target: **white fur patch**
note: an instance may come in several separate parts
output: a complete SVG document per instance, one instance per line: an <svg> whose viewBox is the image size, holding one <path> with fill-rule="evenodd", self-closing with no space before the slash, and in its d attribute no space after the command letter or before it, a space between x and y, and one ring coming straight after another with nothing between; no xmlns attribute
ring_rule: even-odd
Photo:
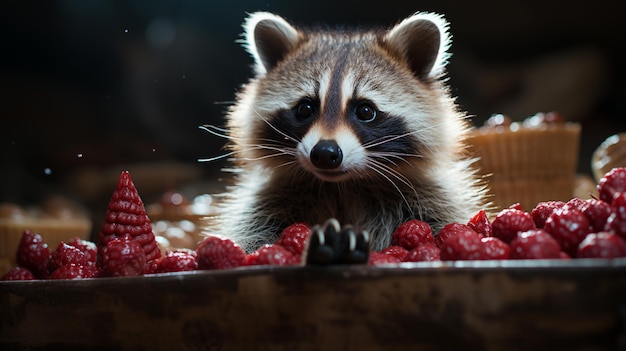
<svg viewBox="0 0 626 351"><path fill-rule="evenodd" d="M329 71L325 71L320 75L318 80L319 88L317 94L320 98L320 111L323 111L325 107L326 98L327 94L330 84L330 78L331 74Z"/></svg>

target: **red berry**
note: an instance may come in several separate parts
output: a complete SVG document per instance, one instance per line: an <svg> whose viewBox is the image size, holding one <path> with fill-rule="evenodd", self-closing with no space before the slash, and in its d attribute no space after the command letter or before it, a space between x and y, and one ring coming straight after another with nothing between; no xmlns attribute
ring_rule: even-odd
<svg viewBox="0 0 626 351"><path fill-rule="evenodd" d="M480 239L482 244L481 251L481 256L477 259L490 260L504 260L509 258L510 254L510 246L499 239L494 237L484 237Z"/></svg>
<svg viewBox="0 0 626 351"><path fill-rule="evenodd" d="M592 227L594 232L600 232L604 230L609 216L611 215L612 211L611 205L603 201L595 199L591 199L586 201L587 205L583 209L583 214L588 218L589 222Z"/></svg>
<svg viewBox="0 0 626 351"><path fill-rule="evenodd" d="M189 252L185 250L176 251L168 251L164 256L157 260L156 274L157 273L180 272L185 271L190 271L198 269L198 265L195 252Z"/></svg>
<svg viewBox="0 0 626 351"><path fill-rule="evenodd" d="M246 265L276 265L280 266L291 265L295 265L299 263L299 257L289 250L279 245L273 245L264 245L246 257Z"/></svg>
<svg viewBox="0 0 626 351"><path fill-rule="evenodd" d="M513 209L521 211L525 211L524 210L521 204L521 203L515 203L513 204L508 207L509 209Z"/></svg>
<svg viewBox="0 0 626 351"><path fill-rule="evenodd" d="M626 257L626 241L621 237L613 233L605 232L601 232L599 233L594 233L587 235L583 241L580 244L577 250L577 258L609 258Z"/></svg>
<svg viewBox="0 0 626 351"><path fill-rule="evenodd" d="M562 207L566 204L561 201L546 201L544 202L540 202L532 209L530 213L536 228L543 228L545 224L546 219L557 209Z"/></svg>
<svg viewBox="0 0 626 351"><path fill-rule="evenodd" d="M573 207L583 212L584 210L588 205L587 201L584 200L576 197L575 197L571 199L565 204L568 206Z"/></svg>
<svg viewBox="0 0 626 351"><path fill-rule="evenodd" d="M572 256L576 254L577 247L584 238L588 234L592 231L587 218L581 211L573 207L566 206L557 210L549 216L545 223L544 230L548 232L559 244L562 250Z"/></svg>
<svg viewBox="0 0 626 351"><path fill-rule="evenodd" d="M77 248L81 250L87 257L89 262L95 264L97 259L97 247L95 243L90 241L81 239L75 236L71 241L66 243Z"/></svg>
<svg viewBox="0 0 626 351"><path fill-rule="evenodd" d="M434 261L438 261L441 259L440 256L441 250L434 244L426 243L422 244L410 251L405 256L403 262L413 262Z"/></svg>
<svg viewBox="0 0 626 351"><path fill-rule="evenodd" d="M485 210L482 209L468 221L467 225L472 229L478 233L484 236L492 236L492 227L488 217Z"/></svg>
<svg viewBox="0 0 626 351"><path fill-rule="evenodd" d="M101 230L99 234L99 241L98 246L101 254L102 249L113 239L126 237L139 243L144 251L147 262L159 258L161 254L155 239L150 220L146 213L144 205L130 176L129 171L123 171L120 176L116 190L112 194Z"/></svg>
<svg viewBox="0 0 626 351"><path fill-rule="evenodd" d="M48 267L50 272L54 271L60 267L65 265L72 264L79 266L87 266L92 264L86 254L78 248L73 246L69 245L62 241L58 246L52 253L49 262Z"/></svg>
<svg viewBox="0 0 626 351"><path fill-rule="evenodd" d="M278 245L280 245L288 249L297 255L302 255L308 239L311 233L311 230L307 224L299 222L291 225L284 229L276 243Z"/></svg>
<svg viewBox="0 0 626 351"><path fill-rule="evenodd" d="M222 269L238 267L244 265L246 260L246 254L244 250L230 239L212 235L206 237L197 247L196 249L198 265L198 269L204 270L211 269Z"/></svg>
<svg viewBox="0 0 626 351"><path fill-rule="evenodd" d="M517 233L527 231L535 228L535 225L531 216L529 213L515 209L504 209L497 214L492 223L493 232L493 236L498 238L507 243L509 243L517 237Z"/></svg>
<svg viewBox="0 0 626 351"><path fill-rule="evenodd" d="M29 230L24 230L23 234L17 249L16 260L16 264L31 271L37 278L46 278L48 274L48 264L50 257L50 252L47 244L43 240L42 236Z"/></svg>
<svg viewBox="0 0 626 351"><path fill-rule="evenodd" d="M448 239L448 238L467 231L468 229L475 233L468 225L456 222L452 222L444 226L439 232L435 238L435 244L440 248L442 248L443 242Z"/></svg>
<svg viewBox="0 0 626 351"><path fill-rule="evenodd" d="M4 281L21 280L33 280L37 279L33 273L29 270L27 268L16 266L18 267L14 267L6 273L0 279L0 280Z"/></svg>
<svg viewBox="0 0 626 351"><path fill-rule="evenodd" d="M535 229L524 232L518 233L517 238L512 241L510 245L511 250L510 259L556 259L561 257L561 249L557 241L549 234L545 230L539 229Z"/></svg>
<svg viewBox="0 0 626 351"><path fill-rule="evenodd" d="M408 250L410 250L424 243L434 243L434 237L430 225L423 221L413 219L399 225L392 234L391 243L393 245L400 246Z"/></svg>
<svg viewBox="0 0 626 351"><path fill-rule="evenodd" d="M441 260L473 260L481 258L481 250L482 244L480 235L466 225L462 225L455 228L455 231L453 235L449 235L442 243L440 247L441 251ZM441 230L445 230L448 225Z"/></svg>
<svg viewBox="0 0 626 351"><path fill-rule="evenodd" d="M409 252L408 250L400 246L394 245L392 245L380 251L382 253L396 257L402 261L403 261L406 256Z"/></svg>
<svg viewBox="0 0 626 351"><path fill-rule="evenodd" d="M611 205L611 212L609 216L605 225L605 229L608 231L612 231L626 239L626 192L624 193L617 193L615 196Z"/></svg>
<svg viewBox="0 0 626 351"><path fill-rule="evenodd" d="M383 265L388 264L397 264L401 263L401 260L394 256L390 255L380 252L373 251L372 253L371 251L368 260L368 265L373 266Z"/></svg>
<svg viewBox="0 0 626 351"><path fill-rule="evenodd" d="M94 265L90 265L86 266L70 263L59 267L50 274L50 279L76 279L95 278L100 276L100 272L99 268Z"/></svg>
<svg viewBox="0 0 626 351"><path fill-rule="evenodd" d="M626 192L626 168L620 167L618 168L614 168L605 174L603 178L600 179L597 186L598 191L600 200L604 201L611 204L616 193Z"/></svg>
<svg viewBox="0 0 626 351"><path fill-rule="evenodd" d="M142 275L146 267L146 256L141 245L133 240L122 238L119 238L109 241L106 246L102 249L101 258L101 267L105 276L135 276Z"/></svg>

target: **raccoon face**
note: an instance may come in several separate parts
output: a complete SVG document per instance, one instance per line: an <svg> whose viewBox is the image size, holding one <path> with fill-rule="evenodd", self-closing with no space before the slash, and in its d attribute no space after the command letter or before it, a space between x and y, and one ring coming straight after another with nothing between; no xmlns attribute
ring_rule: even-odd
<svg viewBox="0 0 626 351"><path fill-rule="evenodd" d="M246 24L247 46L256 61L257 78L253 100L247 102L250 106L248 125L249 143L255 146L252 159L260 160L273 169L294 167L311 173L321 180L335 182L364 177L383 177L400 179L399 168L411 167L429 157L445 137L439 116L443 115L442 93L436 84L445 64L447 41L445 22L437 15L417 14L402 22L388 32L300 32L279 17L266 13L252 14Z"/></svg>

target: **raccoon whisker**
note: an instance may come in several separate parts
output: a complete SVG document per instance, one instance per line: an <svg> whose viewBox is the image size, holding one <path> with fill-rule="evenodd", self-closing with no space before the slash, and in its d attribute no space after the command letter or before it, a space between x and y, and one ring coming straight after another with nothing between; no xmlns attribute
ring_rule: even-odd
<svg viewBox="0 0 626 351"><path fill-rule="evenodd" d="M283 154L281 153L270 153L272 154L267 154L262 156L250 158L240 158L240 160L247 161L255 161L268 159L276 157L283 156Z"/></svg>
<svg viewBox="0 0 626 351"><path fill-rule="evenodd" d="M290 148L284 148L284 147L268 145L259 144L257 145L253 145L243 146L245 147L241 152L249 151L264 150L273 151L275 156L285 155L295 157L297 153L297 150Z"/></svg>
<svg viewBox="0 0 626 351"><path fill-rule="evenodd" d="M264 122L271 128L278 133L287 139L292 141L297 144L300 141L295 138L291 136L290 136L276 127L259 113L254 109L253 108L254 113Z"/></svg>
<svg viewBox="0 0 626 351"><path fill-rule="evenodd" d="M377 162L372 162L368 164L370 165L370 169L377 173L382 177L388 181L396 190L399 193L407 207L407 208L413 215L413 210L410 205L406 197L402 191L396 183L390 178L385 174L384 170L389 172L388 168L387 171L384 166ZM395 177L401 181L403 181L396 176ZM382 169L377 168L382 166ZM389 175L393 175L393 172Z"/></svg>
<svg viewBox="0 0 626 351"><path fill-rule="evenodd" d="M209 158L207 158L197 159L197 162L211 162L229 157L234 155L236 153L233 151L225 154Z"/></svg>
<svg viewBox="0 0 626 351"><path fill-rule="evenodd" d="M276 166L275 168L284 167L288 167L293 166L297 164L297 161L294 160L294 161L283 162L282 164Z"/></svg>
<svg viewBox="0 0 626 351"><path fill-rule="evenodd" d="M389 135L376 139L371 142L364 145L364 148L368 149L369 148L381 145L391 141L403 138L411 135L420 133L422 131L420 130L416 130L414 131L413 131L398 135Z"/></svg>
<svg viewBox="0 0 626 351"><path fill-rule="evenodd" d="M208 132L213 135L226 139L233 140L244 140L241 138L237 138L230 135L228 135L228 131L225 129L212 125L200 125L202 126L198 126L198 128Z"/></svg>
<svg viewBox="0 0 626 351"><path fill-rule="evenodd" d="M403 175L397 171L387 165L384 164L376 160L370 160L368 164L372 167L377 167L377 169L386 171L386 173L395 178L411 189L416 193L415 189L409 180Z"/></svg>
<svg viewBox="0 0 626 351"><path fill-rule="evenodd" d="M392 159L396 159L404 162L408 165L412 165L406 158L413 157L420 158L423 156L416 154L401 153L391 152L370 152L370 157L382 159L392 164L397 166L397 162Z"/></svg>

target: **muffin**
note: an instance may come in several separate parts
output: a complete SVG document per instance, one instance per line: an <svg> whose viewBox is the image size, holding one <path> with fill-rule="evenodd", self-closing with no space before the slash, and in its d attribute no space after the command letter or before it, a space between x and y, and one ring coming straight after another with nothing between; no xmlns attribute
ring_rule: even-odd
<svg viewBox="0 0 626 351"><path fill-rule="evenodd" d="M0 203L0 275L15 265L16 252L24 230L28 229L41 235L51 251L55 249L61 241L68 241L76 237L88 240L91 232L92 222L85 210L75 203L63 197L55 196L47 199L40 204L24 207L14 203Z"/></svg>
<svg viewBox="0 0 626 351"><path fill-rule="evenodd" d="M557 200L566 201L572 198L576 182L576 174L581 128L579 123L566 122L558 113L539 113L520 122L513 122L505 115L494 115L482 127L472 130L467 140L471 153L479 158L477 162L478 171L485 179L490 190L493 203L497 209L505 208L515 203L520 203L523 208L533 208L539 201Z"/></svg>

